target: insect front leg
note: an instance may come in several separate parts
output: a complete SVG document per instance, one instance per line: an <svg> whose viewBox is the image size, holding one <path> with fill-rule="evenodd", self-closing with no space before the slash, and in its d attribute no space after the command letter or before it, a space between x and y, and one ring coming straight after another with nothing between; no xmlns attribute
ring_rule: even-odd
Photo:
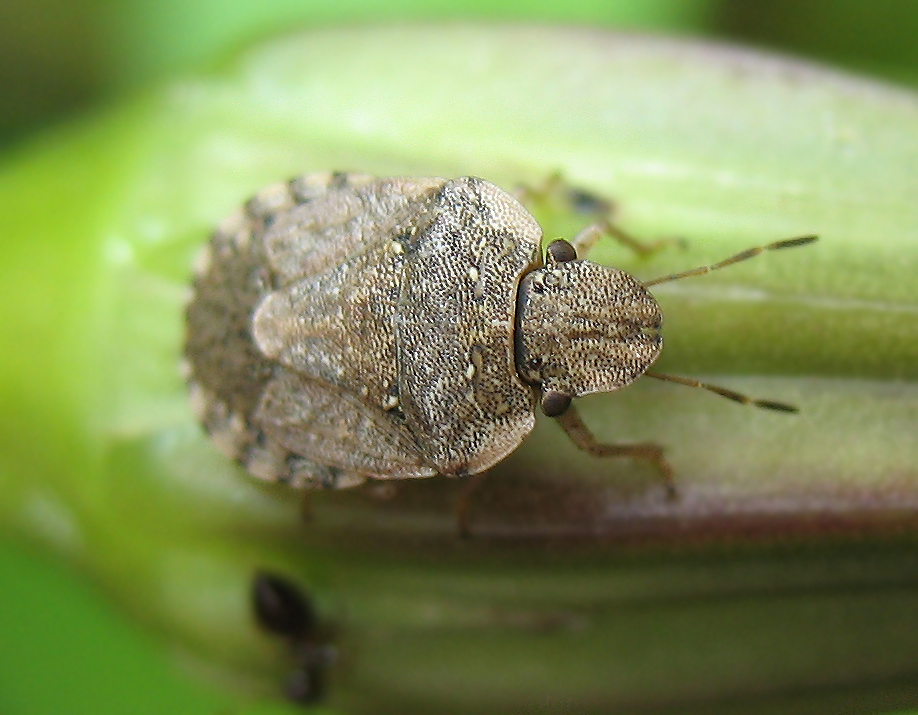
<svg viewBox="0 0 918 715"><path fill-rule="evenodd" d="M668 245L682 242L674 239L661 239L653 241L644 241L633 236L614 221L616 206L613 201L569 184L557 171L539 184L532 187L523 185L516 188L515 196L527 206L549 207L568 213L587 217L591 222L580 230L570 241L579 257L584 258L599 239L605 236L612 238L641 256L647 256Z"/></svg>
<svg viewBox="0 0 918 715"><path fill-rule="evenodd" d="M673 476L673 468L664 456L662 446L651 443L623 444L619 445L599 443L582 420L576 407L571 403L563 413L554 417L570 438L578 448L596 457L627 457L650 461L659 471L669 499L676 498L677 492Z"/></svg>
<svg viewBox="0 0 918 715"><path fill-rule="evenodd" d="M649 242L640 240L627 232L609 218L600 218L580 230L570 241L576 250L579 257L585 257L599 239L605 236L612 238L631 250L639 256L649 256L664 247L675 243L681 245L682 240L665 238Z"/></svg>

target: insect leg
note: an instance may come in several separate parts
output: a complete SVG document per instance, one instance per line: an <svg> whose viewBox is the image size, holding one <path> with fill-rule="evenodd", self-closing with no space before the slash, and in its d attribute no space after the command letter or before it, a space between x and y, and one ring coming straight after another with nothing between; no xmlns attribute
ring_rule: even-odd
<svg viewBox="0 0 918 715"><path fill-rule="evenodd" d="M462 491L460 492L455 509L455 513L458 535L462 538L468 538L471 536L470 527L470 512L473 495L477 492L489 473L487 470L470 476L465 480Z"/></svg>
<svg viewBox="0 0 918 715"><path fill-rule="evenodd" d="M649 255L674 241L668 238L650 242L642 241L624 230L613 220L616 205L612 201L568 184L558 172L547 177L541 184L533 187L521 186L516 189L516 197L523 203L556 206L569 213L586 216L591 219L591 223L578 232L570 241L576 250L579 257L585 257L596 242L605 235L612 238L641 256Z"/></svg>
<svg viewBox="0 0 918 715"><path fill-rule="evenodd" d="M599 443L583 422L576 408L572 403L565 412L555 418L570 438L578 448L596 457L627 457L649 461L658 469L667 492L667 496L671 499L676 496L676 489L673 477L673 469L664 456L662 447L652 443L622 444L618 445Z"/></svg>
<svg viewBox="0 0 918 715"><path fill-rule="evenodd" d="M604 236L607 236L614 239L640 256L648 256L668 245L680 242L673 239L660 239L652 242L642 241L624 230L609 218L601 218L580 230L570 241L580 257L584 257L598 240Z"/></svg>

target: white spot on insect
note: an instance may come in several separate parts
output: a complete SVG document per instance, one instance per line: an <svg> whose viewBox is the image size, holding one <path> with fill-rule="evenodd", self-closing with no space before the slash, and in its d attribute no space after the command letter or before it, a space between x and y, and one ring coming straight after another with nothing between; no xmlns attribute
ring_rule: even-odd
<svg viewBox="0 0 918 715"><path fill-rule="evenodd" d="M276 214L289 208L294 204L294 198L287 183L277 183L262 190L246 204L246 209L250 216L257 218L263 218Z"/></svg>
<svg viewBox="0 0 918 715"><path fill-rule="evenodd" d="M481 373L484 367L484 363L483 350L482 346L476 344L472 346L470 368L472 369L472 373L469 377L469 379L476 374Z"/></svg>
<svg viewBox="0 0 918 715"><path fill-rule="evenodd" d="M467 273L470 280L474 283L473 292L473 296L476 298L480 298L484 296L485 292L485 282L482 274L476 266L470 266Z"/></svg>
<svg viewBox="0 0 918 715"><path fill-rule="evenodd" d="M267 450L261 449L253 449L249 454L245 464L247 471L255 477L265 481L274 481L278 479L282 471L277 455Z"/></svg>
<svg viewBox="0 0 918 715"><path fill-rule="evenodd" d="M207 414L208 405L211 401L211 397L205 389L197 382L191 382L189 386L189 399L192 410L196 418L200 421L204 422Z"/></svg>
<svg viewBox="0 0 918 715"><path fill-rule="evenodd" d="M239 453L240 441L240 434L228 426L224 429L215 429L211 431L211 437L218 450L227 456L233 458L237 457Z"/></svg>
<svg viewBox="0 0 918 715"><path fill-rule="evenodd" d="M469 363L466 368L465 372L465 376L467 380L471 380L475 375L477 371L476 367L473 363Z"/></svg>
<svg viewBox="0 0 918 715"><path fill-rule="evenodd" d="M508 235L504 235L501 250L497 256L497 260L500 261L513 253L517 249L517 245L513 239Z"/></svg>
<svg viewBox="0 0 918 715"><path fill-rule="evenodd" d="M553 270L545 272L544 281L544 285L551 287L556 287L562 284L562 273L557 270Z"/></svg>
<svg viewBox="0 0 918 715"><path fill-rule="evenodd" d="M212 251L210 245L205 245L197 254L193 260L192 269L196 276L204 276L209 272L212 264Z"/></svg>
<svg viewBox="0 0 918 715"><path fill-rule="evenodd" d="M331 174L326 172L300 176L290 182L290 189L295 198L301 202L307 202L320 198L328 193L328 187L331 180Z"/></svg>
<svg viewBox="0 0 918 715"><path fill-rule="evenodd" d="M345 489L361 485L366 481L366 477L355 473L343 472L339 472L335 484L335 489Z"/></svg>
<svg viewBox="0 0 918 715"><path fill-rule="evenodd" d="M383 400L382 405L385 410L392 410L399 406L399 400L397 396L393 395L389 395Z"/></svg>
<svg viewBox="0 0 918 715"><path fill-rule="evenodd" d="M401 243L397 241L391 241L389 245L391 251L396 254L399 255L404 253L404 249Z"/></svg>
<svg viewBox="0 0 918 715"><path fill-rule="evenodd" d="M217 225L216 234L230 238L235 245L244 245L248 242L249 238L248 222L241 211L236 211ZM246 234L242 237L238 234Z"/></svg>
<svg viewBox="0 0 918 715"><path fill-rule="evenodd" d="M499 319L492 319L487 322L487 325L492 328L501 330L512 331L513 327L512 321L503 320Z"/></svg>
<svg viewBox="0 0 918 715"><path fill-rule="evenodd" d="M247 428L245 421L242 416L235 412L230 415L227 425L229 431L238 436L244 434Z"/></svg>
<svg viewBox="0 0 918 715"><path fill-rule="evenodd" d="M251 241L251 232L248 230L239 230L233 236L233 244L238 249L247 249Z"/></svg>

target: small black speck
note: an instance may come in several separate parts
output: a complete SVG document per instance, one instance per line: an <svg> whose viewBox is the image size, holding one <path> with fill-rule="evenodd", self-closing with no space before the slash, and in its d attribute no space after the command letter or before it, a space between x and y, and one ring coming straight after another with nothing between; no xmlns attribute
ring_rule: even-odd
<svg viewBox="0 0 918 715"><path fill-rule="evenodd" d="M294 703L301 705L313 705L321 701L324 695L323 668L314 665L299 667L288 677L285 689L286 697Z"/></svg>
<svg viewBox="0 0 918 715"><path fill-rule="evenodd" d="M258 571L253 580L251 594L253 609L257 621L262 628L277 635L294 638L304 636L315 629L317 618L307 595L297 586L282 576Z"/></svg>

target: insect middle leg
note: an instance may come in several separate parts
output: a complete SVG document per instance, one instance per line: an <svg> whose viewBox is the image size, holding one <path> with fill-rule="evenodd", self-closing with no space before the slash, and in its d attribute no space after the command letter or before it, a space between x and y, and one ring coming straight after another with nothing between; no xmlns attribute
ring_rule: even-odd
<svg viewBox="0 0 918 715"><path fill-rule="evenodd" d="M458 535L464 539L471 537L470 524L470 513L473 497L487 477L489 473L487 470L470 476L466 479L455 506L455 516Z"/></svg>
<svg viewBox="0 0 918 715"><path fill-rule="evenodd" d="M621 444L622 445L599 443L582 420L575 406L571 405L563 413L555 418L559 424L578 448L596 457L627 457L649 461L658 469L669 499L675 499L677 492L673 476L673 468L664 456L662 446L651 443Z"/></svg>

